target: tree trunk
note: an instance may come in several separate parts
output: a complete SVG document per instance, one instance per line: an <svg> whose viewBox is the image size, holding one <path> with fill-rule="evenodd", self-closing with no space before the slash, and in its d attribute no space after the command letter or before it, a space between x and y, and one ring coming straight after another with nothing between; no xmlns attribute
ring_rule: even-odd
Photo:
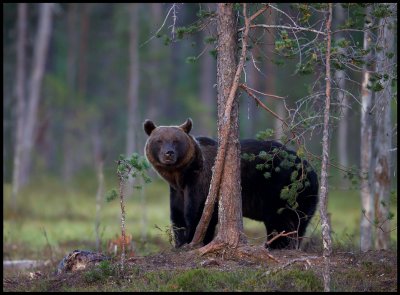
<svg viewBox="0 0 400 295"><path fill-rule="evenodd" d="M25 98L26 70L25 72L26 64L26 51L25 51L27 36L27 3L19 3L18 6L17 31L17 38L16 81L16 97L17 101L16 120L17 129L15 143L15 148L13 168L12 204L13 211L17 206L16 204L21 182L21 167L22 147L24 127L25 110L26 106L25 104L26 96Z"/></svg>
<svg viewBox="0 0 400 295"><path fill-rule="evenodd" d="M102 140L101 138L99 122L96 122L91 131L92 136L92 140L94 160L95 165L97 174L98 186L96 197L96 212L95 225L96 247L97 251L100 252L102 251L101 246L101 239L99 230L101 221L101 217L100 214L102 201L104 200L104 173L103 171L105 154L104 154L102 146Z"/></svg>
<svg viewBox="0 0 400 295"><path fill-rule="evenodd" d="M377 134L375 144L375 148L377 152L375 162L374 178L375 186L375 219L378 225L376 234L375 249L388 249L390 242L389 201L390 201L390 167L391 159L390 154L392 133L391 126L391 102L392 96L391 79L385 80L383 77L380 82L384 89L376 94L375 100L377 105L375 114L377 130ZM377 52L377 56L376 69L377 73L383 76L391 67L391 61L388 57L389 53L394 53L394 21L392 17L387 18L382 18L379 23L378 36L378 46L383 49ZM390 4L390 11L396 11L396 4Z"/></svg>
<svg viewBox="0 0 400 295"><path fill-rule="evenodd" d="M330 257L332 250L331 231L327 212L328 196L328 173L329 151L329 124L331 93L331 74L330 69L331 35L332 7L332 4L330 2L326 25L327 39L326 66L326 95L324 115L324 121L322 145L322 157L320 193L319 197L320 201L319 203L320 209L322 233L323 245L324 269L323 273L324 281L324 291L329 292L330 290Z"/></svg>
<svg viewBox="0 0 400 295"><path fill-rule="evenodd" d="M349 130L348 122L349 118L348 113L349 107L348 109L349 100L347 95L345 91L343 91L346 87L346 79L344 70L335 70L335 81L338 89L336 94L338 95L337 99L339 106L339 115L340 119L338 128L337 151L338 157L340 164L347 167L349 165L348 156L348 149L347 145L348 139L348 128ZM345 11L341 4L337 3L335 6L335 22L336 27L345 23ZM339 32L337 35L337 39L340 39L344 37L343 33ZM339 53L344 53L344 49L339 47Z"/></svg>
<svg viewBox="0 0 400 295"><path fill-rule="evenodd" d="M21 178L21 186L25 185L29 180L29 170L30 170L34 136L37 119L37 115L40 98L40 91L45 69L45 64L51 35L52 23L52 15L53 3L41 3L39 6L39 20L37 36L35 41L33 61L32 71L29 88L28 109L27 109L23 140L21 170L22 173Z"/></svg>
<svg viewBox="0 0 400 295"><path fill-rule="evenodd" d="M67 7L68 7L67 14L67 24L68 32L67 30L68 37L67 65L67 81L69 89L71 94L75 94L76 90L76 78L77 56L78 33L79 31L76 26L78 19L78 3L69 3Z"/></svg>
<svg viewBox="0 0 400 295"><path fill-rule="evenodd" d="M138 26L138 3L129 4L129 18L130 22L129 31L129 82L128 90L127 127L126 156L129 157L132 153L136 151L138 147L136 130L138 130L138 119L139 113L138 106L139 84L139 69L138 46L138 35L139 31ZM125 186L124 194L127 196L131 195L133 192L134 179L129 175L128 185Z"/></svg>
<svg viewBox="0 0 400 295"><path fill-rule="evenodd" d="M361 120L360 157L360 192L361 196L362 212L360 228L360 249L364 252L372 249L372 243L373 239L372 234L373 218L374 214L373 195L371 188L371 178L370 173L372 154L372 118L371 114L372 102L372 91L367 87L369 82L369 74L373 69L364 64L362 75L363 79L361 94L362 92ZM371 48L371 42L373 38L371 30L372 25L373 25L371 17L372 6L368 6L366 10L366 17L364 27L364 42L363 47L365 51ZM369 62L372 60L372 55L370 52L366 57L366 61Z"/></svg>
<svg viewBox="0 0 400 295"><path fill-rule="evenodd" d="M246 241L243 232L240 177L240 143L238 137L238 104L237 91L246 56L247 39L249 28L249 20L245 17L245 30L242 36L242 52L239 64L236 69L237 31L237 24L233 8L233 4L219 3L217 20L218 42L217 69L218 99L218 149L213 171L209 192L204 209L193 239L190 245L196 245L202 241L212 215L215 201L220 194L221 198L219 205L219 228L217 236L211 243L200 249L200 253L204 254L211 251L217 251L222 248L226 249L226 245L234 247ZM243 4L243 12L246 13L246 4Z"/></svg>
<svg viewBox="0 0 400 295"><path fill-rule="evenodd" d="M217 24L218 38L217 72L218 106L218 143L221 144L223 135L221 131L225 128L229 128L228 136L228 140L222 178L220 185L218 215L219 230L216 239L234 247L240 242L244 242L243 228L240 174L240 153L239 130L239 101L237 95L234 99L230 116L231 116L230 125L226 126L226 122L225 113L229 95L232 88L237 67L237 25L236 16L233 8L233 4L222 4L218 3L218 10Z"/></svg>
<svg viewBox="0 0 400 295"><path fill-rule="evenodd" d="M274 56L275 40L276 29L270 27L265 33L265 51L264 55L266 56L265 65L265 71L266 75L265 84L265 93L272 94L276 94L276 67L272 61L272 57ZM274 138L279 141L283 133L283 123L278 119L274 117L273 119L274 131ZM283 101L278 100L271 102L274 106L276 114L281 118L285 118L285 111ZM276 11L272 9L265 14L265 25L272 25L276 24Z"/></svg>
<svg viewBox="0 0 400 295"><path fill-rule="evenodd" d="M80 27L80 38L79 55L78 60L79 58L78 69L78 94L82 96L86 96L87 80L87 56L89 40L88 39L89 35L90 19L89 15L90 3L83 3L82 6L81 20Z"/></svg>
<svg viewBox="0 0 400 295"><path fill-rule="evenodd" d="M215 59L207 51L201 58L200 86L200 98L202 103L204 107L204 112L201 118L200 130L200 134L206 136L210 136L211 122L210 118L214 118L215 114L214 109L214 102L216 98L216 91L214 87L215 82ZM203 39L207 37L211 33L207 31L203 31L202 34Z"/></svg>
<svg viewBox="0 0 400 295"><path fill-rule="evenodd" d="M137 148L136 138L137 122L137 118L139 115L138 106L139 74L138 41L138 35L139 31L137 19L138 19L138 4L129 4L130 26L129 30L130 34L129 57L129 79L128 98L127 131L127 135L126 152L127 156L131 155Z"/></svg>

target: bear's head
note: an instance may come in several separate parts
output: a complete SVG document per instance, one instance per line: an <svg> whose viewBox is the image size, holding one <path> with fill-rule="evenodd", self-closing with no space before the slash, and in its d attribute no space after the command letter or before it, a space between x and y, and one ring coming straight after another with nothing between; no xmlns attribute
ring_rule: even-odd
<svg viewBox="0 0 400 295"><path fill-rule="evenodd" d="M145 151L146 156L149 161L157 170L163 169L177 169L186 166L191 163L196 156L196 144L190 133L192 126L192 121L189 117L183 125L175 126L157 126L150 120L146 120L144 123L144 130L149 137L146 142Z"/></svg>

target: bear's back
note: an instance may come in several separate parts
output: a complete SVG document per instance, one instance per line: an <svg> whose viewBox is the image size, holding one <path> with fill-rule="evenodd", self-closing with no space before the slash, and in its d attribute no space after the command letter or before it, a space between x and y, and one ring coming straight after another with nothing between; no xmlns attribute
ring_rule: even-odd
<svg viewBox="0 0 400 295"><path fill-rule="evenodd" d="M274 155L269 169L257 169L257 164L265 164L267 161L257 157L252 161L241 158L241 171L242 197L246 199L243 203L243 215L259 221L265 221L265 214L272 215L276 214L276 208L285 207L286 201L280 198L282 188L292 183L291 178L294 167L286 169L279 166L283 160L278 151L285 151L289 155L297 156L294 163L297 164L303 161L304 169L309 165L307 161L299 159L295 152L287 149L285 146L275 141L263 141L252 139L244 139L240 141L241 145L241 155L246 153L249 154L259 155L262 151ZM211 138L205 137L195 137L202 151L204 161L202 182L205 182L207 189L211 180L212 168L217 152L217 142ZM317 176L314 171L307 172L307 178L311 185L301 191L299 199L300 208L308 213L313 213L317 202L318 184ZM269 177L265 178L265 172L269 172ZM205 195L209 192L205 190Z"/></svg>

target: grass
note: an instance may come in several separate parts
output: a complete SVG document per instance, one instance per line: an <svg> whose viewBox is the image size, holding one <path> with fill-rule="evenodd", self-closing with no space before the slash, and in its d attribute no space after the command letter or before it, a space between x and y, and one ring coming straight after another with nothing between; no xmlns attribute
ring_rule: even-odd
<svg viewBox="0 0 400 295"><path fill-rule="evenodd" d="M49 179L42 179L22 191L18 201L18 208L17 212L10 211L10 196L11 188L9 184L3 185L3 256L8 259L13 258L33 259L42 256L43 249L51 250L56 257L61 258L66 253L76 249L90 249L95 250L95 204L96 184L92 181L85 181L77 182L67 188L55 180ZM146 202L144 207L141 201L140 191L134 191L134 195L127 198L126 203L126 222L127 232L132 234L134 246L137 254L142 255L157 252L165 248L170 248L168 230L170 225L169 214L169 190L165 182L156 181L145 186L144 191ZM359 238L359 228L361 213L359 195L359 191L330 191L329 196L329 203L328 210L331 214L334 243L357 246ZM104 249L109 240L120 234L120 207L119 200L115 200L109 203L102 202L100 231ZM245 230L250 242L256 244L265 242L265 229L263 224L244 218ZM319 219L318 213L307 230L308 236L314 231ZM397 229L392 234L393 243L397 244ZM392 201L392 211L396 213L397 204ZM393 227L397 226L397 215L392 221ZM114 184L106 184L106 190L110 189ZM147 241L142 241L144 235Z"/></svg>

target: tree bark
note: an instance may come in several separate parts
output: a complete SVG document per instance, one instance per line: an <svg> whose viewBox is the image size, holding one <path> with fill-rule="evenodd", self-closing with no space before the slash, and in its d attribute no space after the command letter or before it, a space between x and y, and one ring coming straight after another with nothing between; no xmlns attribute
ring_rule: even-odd
<svg viewBox="0 0 400 295"><path fill-rule="evenodd" d="M45 69L45 64L50 40L52 25L52 11L54 4L52 3L41 3L39 6L39 20L37 36L35 41L33 62L31 78L30 79L28 105L25 122L22 151L21 174L21 186L25 185L29 180L29 170L30 170L33 145L36 124L37 122L37 115L40 98L41 87Z"/></svg>
<svg viewBox="0 0 400 295"><path fill-rule="evenodd" d="M229 128L224 165L219 194L218 220L219 228L216 239L235 248L240 242L244 242L242 210L240 174L240 153L239 130L239 101L236 94L234 99L231 112L227 115L231 116L230 124L226 126L226 108L231 89L233 85L238 62L237 61L237 25L236 16L233 8L233 4L218 4L218 15L217 20L218 42L217 71L218 107L218 141L219 145L222 143L224 134L221 131L225 128ZM244 4L244 13L246 13L246 5Z"/></svg>
<svg viewBox="0 0 400 295"><path fill-rule="evenodd" d="M18 6L17 29L17 45L16 52L17 50L16 69L16 97L17 101L16 120L17 129L15 143L15 148L13 168L12 204L13 211L17 206L17 199L21 183L21 167L22 147L24 127L25 110L26 106L25 100L26 70L25 72L26 64L26 49L25 51L27 37L27 3L19 3Z"/></svg>
<svg viewBox="0 0 400 295"><path fill-rule="evenodd" d="M322 234L323 246L324 268L323 274L324 280L324 291L329 292L330 290L330 257L332 250L331 231L327 212L328 196L328 181L329 147L329 124L331 93L331 72L330 65L331 43L331 33L332 11L332 4L330 2L326 25L327 38L326 65L326 96L324 114L323 139L322 140L322 154L321 179L319 201L321 220Z"/></svg>
<svg viewBox="0 0 400 295"><path fill-rule="evenodd" d="M372 249L372 243L373 239L372 232L374 211L373 196L371 189L371 174L370 174L372 155L372 101L372 93L368 86L370 76L369 73L374 70L370 66L364 65L362 74L363 80L361 92L362 94L361 118L360 159L360 189L362 209L360 228L360 249L364 252ZM364 27L364 37L363 46L364 50L370 49L373 38L371 28L373 24L371 16L372 6L368 6L366 9L366 17ZM366 57L366 63L371 62L372 58L371 51Z"/></svg>
<svg viewBox="0 0 400 295"><path fill-rule="evenodd" d="M197 227L191 246L202 242L212 214L215 201L220 194L224 200L219 202L219 228L217 236L211 243L200 250L202 254L218 249L223 245L227 244L233 247L245 242L243 231L240 186L240 145L238 137L238 102L236 94L246 55L247 39L249 28L249 20L245 16L245 30L242 36L242 52L239 64L236 69L237 37L237 24L233 8L233 4L219 3L217 20L218 42L217 69L218 97L218 150L213 170L209 193L201 219ZM243 12L246 13L246 4L243 4Z"/></svg>
<svg viewBox="0 0 400 295"><path fill-rule="evenodd" d="M387 18L383 18L379 21L378 38L378 46L383 49L377 52L376 72L382 75L381 84L384 89L380 92L376 93L376 108L375 119L376 117L377 134L375 144L376 154L374 175L375 187L375 219L378 225L376 234L375 247L377 250L382 249L388 249L390 242L390 223L389 218L390 184L391 179L390 174L390 168L391 158L390 154L392 133L391 126L391 102L392 96L391 79L384 80L383 76L388 72L391 67L391 61L387 55L394 52L394 42L395 38L394 31L394 20L392 16ZM396 11L396 4L389 4L390 11Z"/></svg>

